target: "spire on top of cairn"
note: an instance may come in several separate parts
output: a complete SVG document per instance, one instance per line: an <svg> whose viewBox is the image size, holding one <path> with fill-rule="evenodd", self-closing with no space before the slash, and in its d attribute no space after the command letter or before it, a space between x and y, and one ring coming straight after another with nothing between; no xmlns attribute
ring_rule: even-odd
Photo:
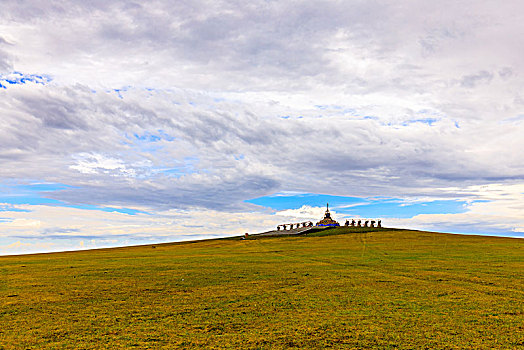
<svg viewBox="0 0 524 350"><path fill-rule="evenodd" d="M331 217L329 210L329 205L327 202L327 206L324 218L315 225L318 226L340 226L338 222L334 221Z"/></svg>

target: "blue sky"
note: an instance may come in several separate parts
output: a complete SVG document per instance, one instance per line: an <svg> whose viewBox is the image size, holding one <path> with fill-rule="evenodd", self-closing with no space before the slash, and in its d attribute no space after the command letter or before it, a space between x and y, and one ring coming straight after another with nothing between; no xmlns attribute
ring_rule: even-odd
<svg viewBox="0 0 524 350"><path fill-rule="evenodd" d="M347 217L378 218L410 218L419 214L452 214L463 213L467 211L466 206L468 202L457 200L449 200L419 201L421 202L408 201L398 198L383 198L379 197L367 198L312 194L277 194L249 200L247 202L278 210L293 209L298 209L304 205L315 207L330 205L331 210L336 210L336 212Z"/></svg>
<svg viewBox="0 0 524 350"><path fill-rule="evenodd" d="M524 114L521 89L524 83L523 44L513 38L524 31L523 8L519 2L463 1L426 2L400 1L259 1L249 2L196 0L189 2L163 0L152 2L49 2L8 0L0 2L0 229L0 254L76 249L233 235L268 230L283 222L306 219L317 220L328 201L337 217L381 217L386 225L435 231L490 234L522 237L524 230Z"/></svg>

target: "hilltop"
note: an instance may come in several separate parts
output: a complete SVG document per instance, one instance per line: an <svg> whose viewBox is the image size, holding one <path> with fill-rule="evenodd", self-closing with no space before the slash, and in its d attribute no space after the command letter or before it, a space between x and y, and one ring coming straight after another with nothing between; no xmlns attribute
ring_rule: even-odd
<svg viewBox="0 0 524 350"><path fill-rule="evenodd" d="M524 241L519 239L370 228L366 230L341 227L298 236L234 238L85 251L0 257L0 349L43 348L49 349L148 348L337 348L515 348L524 346Z"/></svg>

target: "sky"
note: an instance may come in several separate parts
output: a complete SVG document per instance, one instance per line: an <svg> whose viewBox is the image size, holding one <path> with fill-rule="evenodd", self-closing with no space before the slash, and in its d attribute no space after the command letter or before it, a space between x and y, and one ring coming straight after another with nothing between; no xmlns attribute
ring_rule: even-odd
<svg viewBox="0 0 524 350"><path fill-rule="evenodd" d="M321 219L327 202L336 220L355 218L381 219L384 226L457 233L524 237L524 39L524 5L519 1L429 1L409 0L387 1L218 1L75 1L1 0L0 17L0 255L82 249L221 237L271 230L278 224Z"/></svg>

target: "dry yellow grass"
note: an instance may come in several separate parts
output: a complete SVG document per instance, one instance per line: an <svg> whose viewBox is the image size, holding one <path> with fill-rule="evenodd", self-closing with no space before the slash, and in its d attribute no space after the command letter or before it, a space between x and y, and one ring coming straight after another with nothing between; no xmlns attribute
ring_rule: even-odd
<svg viewBox="0 0 524 350"><path fill-rule="evenodd" d="M456 235L411 231L384 231L375 232L352 232L336 235L288 237L243 240L229 239L65 253L0 257L0 349L21 349L180 348L280 349L289 348L379 348L384 349L443 348L494 348L515 349L524 347L524 241L518 239ZM338 233L351 231L343 227Z"/></svg>

